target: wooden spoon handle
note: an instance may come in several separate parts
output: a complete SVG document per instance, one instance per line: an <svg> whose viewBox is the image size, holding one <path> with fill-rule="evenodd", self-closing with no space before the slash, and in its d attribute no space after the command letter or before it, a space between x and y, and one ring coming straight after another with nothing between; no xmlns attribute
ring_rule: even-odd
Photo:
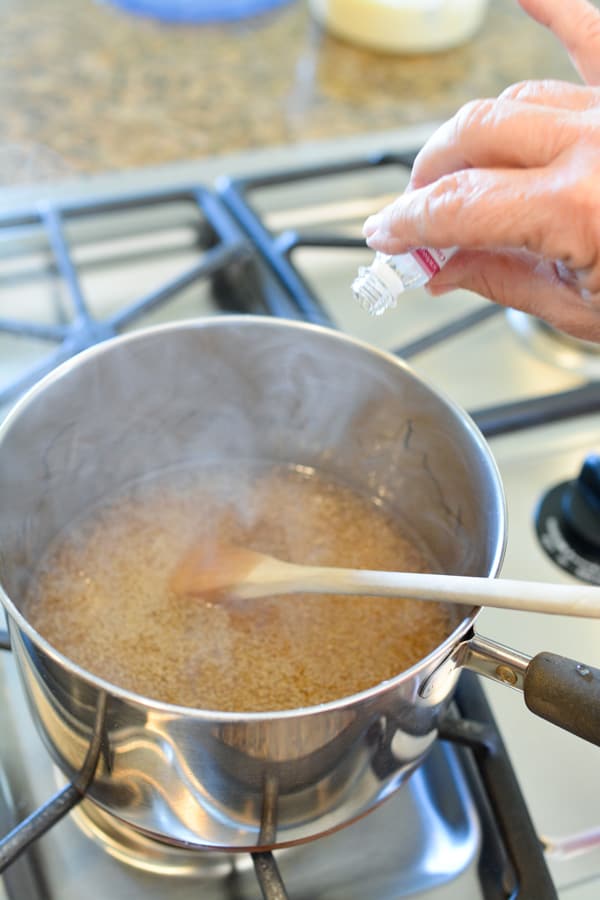
<svg viewBox="0 0 600 900"><path fill-rule="evenodd" d="M589 585L554 584L467 576L359 570L337 568L301 566L283 562L281 570L267 585L259 579L254 584L252 580L239 585L241 595L248 597L263 596L267 594L316 593L386 596L401 596L417 600L451 602L463 605L483 606L585 617L600 617L600 587Z"/></svg>

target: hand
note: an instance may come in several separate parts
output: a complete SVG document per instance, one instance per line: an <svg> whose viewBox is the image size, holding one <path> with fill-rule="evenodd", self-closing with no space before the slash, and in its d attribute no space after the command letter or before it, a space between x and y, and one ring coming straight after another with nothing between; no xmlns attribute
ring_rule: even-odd
<svg viewBox="0 0 600 900"><path fill-rule="evenodd" d="M428 140L415 161L409 189L380 213L367 220L364 232L370 247L388 253L398 253L421 246L462 248L428 286L433 295L459 287L471 290L504 305L522 309L575 336L600 343L600 87L600 29L600 12L586 0L519 0L525 12L549 27L564 45L588 86L552 81L527 81L508 88L497 99L477 100L466 105Z"/></svg>

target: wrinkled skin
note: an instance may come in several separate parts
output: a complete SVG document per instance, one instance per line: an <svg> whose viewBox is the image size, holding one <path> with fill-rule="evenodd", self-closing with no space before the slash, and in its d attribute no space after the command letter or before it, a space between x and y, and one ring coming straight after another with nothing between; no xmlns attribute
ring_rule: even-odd
<svg viewBox="0 0 600 900"><path fill-rule="evenodd" d="M498 98L475 100L465 105L429 139L417 157L408 190L365 224L364 232L370 247L388 253L399 253L418 246L462 248L428 286L433 296L459 287L474 291L503 305L522 309L577 337L600 343L600 11L586 0L519 0L521 7L538 22L552 30L568 52L585 85L548 80L522 82L509 87Z"/></svg>

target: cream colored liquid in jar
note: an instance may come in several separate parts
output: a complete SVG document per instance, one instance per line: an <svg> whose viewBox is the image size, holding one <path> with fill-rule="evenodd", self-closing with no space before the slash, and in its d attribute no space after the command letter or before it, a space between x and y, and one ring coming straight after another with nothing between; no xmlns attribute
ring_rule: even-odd
<svg viewBox="0 0 600 900"><path fill-rule="evenodd" d="M393 677L425 656L449 635L458 621L451 606L392 598L298 595L236 601L224 595L190 598L172 593L169 578L189 546L199 542L209 550L225 540L296 563L390 570L427 571L431 565L425 553L381 506L348 486L302 467L235 464L232 468L214 467L172 471L139 481L71 524L49 547L31 581L22 611L32 624L56 649L91 673L148 698L190 707L236 711L259 711L298 708L346 697Z"/></svg>

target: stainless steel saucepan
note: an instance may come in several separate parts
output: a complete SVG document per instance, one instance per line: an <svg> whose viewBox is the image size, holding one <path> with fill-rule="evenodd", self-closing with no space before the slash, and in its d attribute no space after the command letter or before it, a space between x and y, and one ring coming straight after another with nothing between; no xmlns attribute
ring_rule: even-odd
<svg viewBox="0 0 600 900"><path fill-rule="evenodd" d="M523 689L530 707L590 740L600 742L598 672L546 654L531 659L473 633L478 609L466 609L451 636L414 667L367 691L316 707L257 714L190 709L153 701L101 680L61 655L40 636L20 611L26 584L48 542L79 513L140 475L176 465L253 457L311 465L381 497L425 544L441 572L495 577L499 572L505 543L506 517L501 481L489 448L468 417L396 358L333 331L290 321L231 316L164 326L110 341L84 352L41 381L11 412L0 430L0 583L12 645L33 717L53 759L67 778L94 802L144 834L184 847L257 850L309 839L356 819L398 788L428 752L463 666Z"/></svg>

